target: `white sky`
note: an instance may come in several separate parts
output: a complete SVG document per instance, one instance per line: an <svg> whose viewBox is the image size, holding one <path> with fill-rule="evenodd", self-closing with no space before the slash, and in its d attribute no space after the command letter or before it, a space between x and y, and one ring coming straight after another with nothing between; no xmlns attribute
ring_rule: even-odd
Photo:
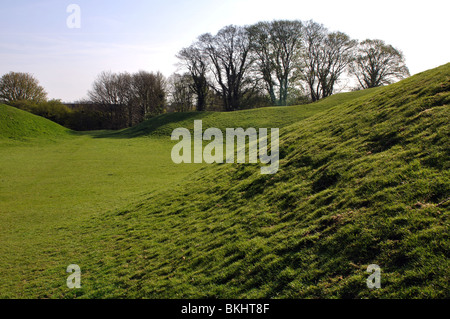
<svg viewBox="0 0 450 319"><path fill-rule="evenodd" d="M56 98L69 102L84 98L98 74L106 70L135 72L139 70L160 71L167 76L176 71L176 52L189 45L200 35L207 32L215 33L221 28L229 24L246 25L266 20L285 19L313 20L323 24L331 30L340 30L355 39L381 39L403 51L412 75L449 62L450 46L447 35L450 29L450 0L411 1L395 0L360 1L352 0L333 1L329 0L220 0L193 0L189 1L173 0L94 0L0 0L0 76L10 71L33 73L49 93L49 98ZM68 29L66 22L69 15L66 10L71 3L81 6L81 29Z"/></svg>

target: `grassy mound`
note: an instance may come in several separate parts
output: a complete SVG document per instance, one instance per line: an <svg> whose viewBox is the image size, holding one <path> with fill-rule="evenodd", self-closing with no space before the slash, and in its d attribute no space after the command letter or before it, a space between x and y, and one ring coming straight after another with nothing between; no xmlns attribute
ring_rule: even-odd
<svg viewBox="0 0 450 319"><path fill-rule="evenodd" d="M83 266L83 279L91 273L106 280L108 268L93 270L99 255L110 252L108 248L96 246L102 242L103 232L110 228L108 224L96 223L94 217L143 200L151 193L169 194L174 191L173 185L184 185L186 177L194 174L203 164L176 165L169 159L173 144L169 138L172 128L185 125L191 127L195 118L207 118L206 122L222 128L231 127L238 123L245 128L253 122L257 125L276 123L282 128L299 118L309 117L344 101L349 101L368 92L362 91L353 93L336 95L320 103L313 105L285 108L269 108L232 113L168 114L141 124L139 127L117 132L104 131L90 132L71 132L64 139L43 129L47 124L54 128L60 128L45 120L9 107L4 108L13 114L1 125L8 126L8 132L0 141L0 243L0 273L0 297L62 297L67 293L65 268L68 264L77 263ZM92 232L81 229L86 225L92 225L96 230ZM38 122L28 125L30 118ZM99 292L99 296L106 296L106 292ZM39 134L35 132L48 132L48 134ZM16 136L15 140L5 136ZM185 120L177 123L176 118ZM30 131L34 134L23 134Z"/></svg>
<svg viewBox="0 0 450 319"><path fill-rule="evenodd" d="M274 175L260 175L259 165L214 165L206 167L191 180L164 194L154 195L138 205L113 213L100 216L81 229L85 232L96 232L96 236L86 240L86 245L92 247L87 264L89 271L87 283L80 295L86 297L109 297L114 296L164 298L201 297L224 298L380 298L449 297L450 254L449 221L450 174L449 169L450 63L359 98L336 106L282 130L280 171ZM366 285L368 264L376 264L381 267L382 289L370 290Z"/></svg>
<svg viewBox="0 0 450 319"><path fill-rule="evenodd" d="M0 105L0 140L11 140L9 141L17 140L21 141L33 138L37 138L44 137L42 138L60 137L66 135L69 131L69 130L53 122L42 117L38 116L32 114L7 105Z"/></svg>
<svg viewBox="0 0 450 319"><path fill-rule="evenodd" d="M203 127L214 127L223 130L230 127L235 128L239 127L268 128L275 127L279 128L287 126L344 102L368 95L379 89L370 89L361 91L337 94L315 103L306 105L282 107L269 107L245 110L233 112L198 112L170 113L161 115L148 120L134 127L110 134L109 137L122 137L126 138L144 136L170 136L173 130L180 127L187 128L193 130L193 124L194 120L203 120Z"/></svg>
<svg viewBox="0 0 450 319"><path fill-rule="evenodd" d="M61 194L70 198L71 208L59 207L59 211L27 214L26 205L20 214L0 210L0 271L0 297L97 298L336 298L448 298L450 269L449 210L450 184L450 141L449 137L450 63L384 88L338 95L318 103L299 107L258 109L231 113L168 114L117 133L101 133L102 137L119 137L124 139L92 139L85 135L74 138L72 144L53 150L59 157L57 162L67 179L60 187L76 182L82 175L86 185L76 191L69 187ZM192 127L194 119L204 119L204 127L280 127L280 169L275 175L260 175L260 164L234 164L188 166L190 178L180 165L178 176L171 176L171 184L164 184L164 174L174 171L170 158L170 132L177 127ZM132 184L119 161L123 155L115 157L115 152L128 154L127 160L138 176L143 164L159 178L146 181L151 193L139 196L139 200L120 209L86 214L81 207L88 204L93 193L100 210L105 208L102 190L107 184L110 200L121 195L121 186ZM69 290L65 285L68 264L78 264L82 272L82 289ZM369 290L366 285L367 266L375 263L381 267L381 289ZM35 182L37 192L46 195L35 199L43 206L51 195L49 186L41 191L40 180L49 174L43 172ZM78 170L71 152L77 148L83 151L79 159L84 171ZM70 155L73 172L68 174L66 153ZM48 167L55 180L59 178L53 165ZM118 175L113 188L106 179ZM104 159L108 160L108 171L103 171ZM128 138L148 135L153 138ZM158 161L147 154L153 151Z"/></svg>

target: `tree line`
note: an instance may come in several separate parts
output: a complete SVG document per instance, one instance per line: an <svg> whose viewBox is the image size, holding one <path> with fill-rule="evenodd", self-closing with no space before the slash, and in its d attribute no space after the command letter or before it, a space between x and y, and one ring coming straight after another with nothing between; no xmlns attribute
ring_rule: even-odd
<svg viewBox="0 0 450 319"><path fill-rule="evenodd" d="M70 105L64 105L58 100L47 101L45 91L31 75L11 72L0 79L0 100L53 119L73 129L83 130L96 129L117 129L132 126L158 114L174 111L182 112L191 111L219 110L230 111L255 107L292 105L313 102L332 95L343 78L354 79L357 89L365 89L392 83L410 75L402 52L381 40L365 40L360 42L339 31L331 31L322 25L313 21L285 20L277 20L269 22L261 22L248 26L227 25L215 34L207 33L201 35L189 46L180 50L177 54L181 73L174 73L168 79L159 72L140 71L133 74L126 72L119 73L103 72L96 78L86 99ZM55 115L57 109L60 104L59 115Z"/></svg>
<svg viewBox="0 0 450 319"><path fill-rule="evenodd" d="M224 110L231 111L239 109L246 105L246 100L253 96L266 96L270 105L283 106L298 102L299 98L307 98L313 102L332 95L340 79L347 74L357 79L358 88L365 89L391 83L409 75L402 52L380 40L367 40L359 42L350 38L347 34L338 31L332 32L322 25L313 21L304 22L300 21L279 20L270 22L260 22L250 26L237 26L231 25L223 28L215 35L208 33L202 35L190 46L181 50L177 55L190 78L191 93L196 96L196 109L200 111L206 108L205 92L212 88L221 99Z"/></svg>

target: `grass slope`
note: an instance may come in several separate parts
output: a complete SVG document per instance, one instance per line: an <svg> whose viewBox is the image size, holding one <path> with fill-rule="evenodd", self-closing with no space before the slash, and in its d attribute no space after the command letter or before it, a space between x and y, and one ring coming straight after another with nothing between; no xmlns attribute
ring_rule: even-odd
<svg viewBox="0 0 450 319"><path fill-rule="evenodd" d="M281 139L282 157L280 171L274 176L260 175L257 165L220 165L207 167L189 182L162 196L153 196L133 208L101 216L84 230L100 231L99 225L115 225L114 230L104 231L100 245L109 249L100 256L91 253L92 262L86 265L90 272L82 296L87 297L136 297L289 298L380 298L449 297L450 253L448 200L450 195L449 150L449 132L450 64L376 91L376 93L342 104L284 129ZM382 290L369 290L366 286L368 264L378 264L382 270Z"/></svg>
<svg viewBox="0 0 450 319"><path fill-rule="evenodd" d="M355 92L330 98L327 107L310 111L302 107L263 109L221 114L203 113L204 127L277 127L271 123L293 124L280 127L281 168L276 175L260 175L259 165L186 165L166 184L163 175L176 169L170 162L170 131L176 127L189 127L197 117L187 114L177 114L144 123L138 127L117 133L99 133L96 140L87 135L73 137L73 143L86 143L79 148L83 152L70 165L66 163L75 148L69 145L62 149L55 145L54 154L59 154L60 171L36 169L35 184L43 183L29 194L37 203L24 198L22 208L11 196L0 200L0 297L93 298L127 297L162 298L202 297L223 298L362 298L449 297L450 248L448 200L450 196L449 136L450 63L390 86L370 91ZM157 141L162 142L159 159L146 158L162 178L153 185L151 175L139 198L121 191L121 181L133 182L130 178L124 179L131 165L144 165L135 157L144 157L145 148ZM48 198L55 189L50 177L59 178L69 171L69 167L76 167L66 184L78 185L79 177L85 178L86 193L68 186L62 193L69 192L72 199L65 207L53 207L39 214L39 208L52 201ZM78 264L82 271L82 289L67 290L65 269L70 264ZM11 160L4 161L6 151L0 148L2 167L8 162L11 169L26 165L25 154L43 154L34 150L18 148ZM377 264L381 267L382 289L369 290L366 286L368 264ZM121 153L129 143L136 143L126 161L118 162L123 155L111 156L108 165L85 165L95 153L100 163L114 150ZM1 175L1 197L9 183L17 183L16 196L27 187L6 168ZM115 162L119 186L113 187L100 177L111 169ZM119 209L106 210L115 193L130 204ZM82 202L99 204L97 208L83 209ZM134 136L152 136L152 138L128 138ZM150 172L143 172L140 184ZM88 187L91 181L98 189ZM108 191L101 191L102 182ZM140 174L137 167L133 175Z"/></svg>
<svg viewBox="0 0 450 319"><path fill-rule="evenodd" d="M162 191L181 180L198 169L198 165L177 165L166 159L170 157L171 145L164 139L95 139L90 136L72 136L49 143L46 138L37 138L24 143L8 144L0 144L0 298L10 297L25 298L42 297L42 291L51 289L52 285L65 285L59 276L48 278L42 273L45 269L56 267L67 267L66 263L70 260L82 260L84 249L90 250L90 246L82 246L82 239L89 234L79 230L79 226L92 224L94 216L118 209L136 201L141 201L148 197L149 193Z"/></svg>
<svg viewBox="0 0 450 319"><path fill-rule="evenodd" d="M202 120L204 128L215 127L224 131L227 128L248 127L259 128L284 127L328 109L343 102L359 98L372 93L378 89L378 88L361 91L337 94L312 104L298 106L276 107L268 107L231 112L198 112L170 113L161 115L146 121L134 127L106 135L112 137L119 137L126 138L144 136L170 136L173 130L180 127L187 128L193 131L193 126L194 120Z"/></svg>
<svg viewBox="0 0 450 319"><path fill-rule="evenodd" d="M168 194L177 183L183 184L185 177L199 169L202 165L176 165L169 159L173 144L168 135L163 136L161 131L151 131L157 121L152 119L137 130L144 138L134 137L136 128L117 132L100 131L96 132L71 132L47 120L8 106L2 106L0 116L0 211L0 297L17 297L24 298L48 296L57 297L67 292L64 280L67 263L78 262L86 266L88 262L87 258L92 251L101 254L105 247L95 248L101 237L90 238L103 232L90 233L79 229L87 225L94 225L104 231L111 226L95 224L94 217L143 200L153 193ZM351 99L360 92L335 97L326 105L303 114L301 106L297 108L297 114L305 118L332 106L336 99ZM228 122L224 121L221 113L212 113L208 115L210 121L233 127L234 120L232 116L226 116ZM252 112L252 118L246 117L246 121L265 121L266 109ZM284 108L274 108L271 112L274 118L281 118L288 124L292 119L280 116L284 112ZM165 118L173 122L181 114L169 114ZM181 124L194 123L187 120Z"/></svg>
<svg viewBox="0 0 450 319"><path fill-rule="evenodd" d="M10 106L0 104L0 141L4 143L8 141L10 142L27 140L35 138L52 138L65 136L70 130L42 117L37 116Z"/></svg>

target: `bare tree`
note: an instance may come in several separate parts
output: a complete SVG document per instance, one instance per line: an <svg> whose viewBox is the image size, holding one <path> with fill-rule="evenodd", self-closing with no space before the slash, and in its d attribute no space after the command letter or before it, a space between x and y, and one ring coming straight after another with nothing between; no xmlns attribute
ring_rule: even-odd
<svg viewBox="0 0 450 319"><path fill-rule="evenodd" d="M119 74L112 73L111 71L105 72L99 74L97 78L94 82L92 88L88 93L88 95L92 102L99 104L122 105L126 103L128 98L126 90L123 89L126 85L125 77L123 77Z"/></svg>
<svg viewBox="0 0 450 319"><path fill-rule="evenodd" d="M192 108L194 96L193 86L192 84L193 80L190 73L186 73L182 75L178 74L174 74L168 79L169 85L170 103L171 107L174 111L181 112L186 112L191 110Z"/></svg>
<svg viewBox="0 0 450 319"><path fill-rule="evenodd" d="M361 88L365 89L393 83L397 80L402 79L410 75L409 71L405 63L403 53L392 46L385 44L385 42L381 40L368 40L370 39L360 42L357 48L355 57L352 64L351 72L357 79Z"/></svg>
<svg viewBox="0 0 450 319"><path fill-rule="evenodd" d="M152 72L141 71L133 76L133 81L134 93L138 104L143 112L144 116L155 116L164 113L166 105L167 89L167 83L163 74L159 72L154 73Z"/></svg>
<svg viewBox="0 0 450 319"><path fill-rule="evenodd" d="M204 51L209 58L212 66L211 68L216 84L214 88L222 97L225 110L228 111L236 110L240 107L244 97L253 89L251 79L247 76L251 70L252 61L250 53L250 38L246 28L237 26L230 25L222 29L214 36L207 34L200 36L199 41Z"/></svg>
<svg viewBox="0 0 450 319"><path fill-rule="evenodd" d="M253 26L249 27L251 38L253 52L257 57L257 68L265 83L268 92L274 105L287 105L288 94L298 77L298 72L296 69L301 66L297 62L302 51L302 25L301 21L295 21L282 20L270 22L261 22ZM276 86L278 89L276 93Z"/></svg>
<svg viewBox="0 0 450 319"><path fill-rule="evenodd" d="M125 107L127 114L128 126L131 127L135 122L133 122L136 105L135 101L135 97L133 93L132 83L132 75L127 72L123 72L116 75L117 87L118 92L120 97L119 104Z"/></svg>
<svg viewBox="0 0 450 319"><path fill-rule="evenodd" d="M151 88L154 82L154 76L150 73L146 71L141 70L133 75L133 92L136 100L134 102L136 106L136 112L139 123L144 120L146 115L151 109L151 98L152 94L151 92Z"/></svg>
<svg viewBox="0 0 450 319"><path fill-rule="evenodd" d="M26 100L36 102L43 102L47 100L47 94L42 86L39 85L39 81L32 75L28 73L9 72L1 77L0 82L0 100L6 103L10 103L16 101Z"/></svg>
<svg viewBox="0 0 450 319"><path fill-rule="evenodd" d="M207 98L209 89L209 85L207 80L208 64L208 58L205 54L200 48L199 43L195 43L187 48L182 49L178 54L177 57L182 61L182 65L186 68L192 77L192 81L191 88L195 92L197 99L196 107L197 111L204 111L206 108Z"/></svg>
<svg viewBox="0 0 450 319"><path fill-rule="evenodd" d="M352 50L358 42L351 39L347 34L340 32L332 32L334 33L329 33L325 39L324 47L324 51L322 63L319 69L319 79L322 89L322 97L327 97L333 94L335 85L341 76L347 69L352 60Z"/></svg>
<svg viewBox="0 0 450 319"><path fill-rule="evenodd" d="M255 57L255 66L256 72L261 78L265 88L269 95L272 105L277 105L276 87L277 85L273 75L275 62L273 56L274 49L273 46L273 40L271 37L271 23L267 22L260 22L247 28L251 37L251 45L252 53Z"/></svg>
<svg viewBox="0 0 450 319"><path fill-rule="evenodd" d="M94 82L92 88L88 93L88 97L93 103L102 107L105 113L109 115L111 122L111 129L117 129L126 126L126 109L132 98L130 94L131 84L130 75L126 73L121 74L117 74L110 72L101 72Z"/></svg>
<svg viewBox="0 0 450 319"><path fill-rule="evenodd" d="M302 39L302 23L299 21L274 21L272 24L272 37L274 44L275 52L275 73L280 86L279 95L279 105L287 105L288 92L291 87L291 83L295 83L297 74L296 67L300 67L300 65L295 63L301 54L302 46L301 37Z"/></svg>
<svg viewBox="0 0 450 319"><path fill-rule="evenodd" d="M92 88L88 93L90 100L97 105L101 105L110 116L113 128L119 128L125 126L131 126L144 120L146 116L154 116L164 112L166 104L166 81L163 75L159 72L155 73L150 73L145 71L141 71L132 75L126 72L122 73L102 72L95 81Z"/></svg>
<svg viewBox="0 0 450 319"><path fill-rule="evenodd" d="M151 117L160 114L164 113L166 107L167 85L165 77L159 72L155 73L140 70L139 72L132 75L132 90L134 99L133 102L135 113L137 117L137 122L140 122L147 117Z"/></svg>
<svg viewBox="0 0 450 319"><path fill-rule="evenodd" d="M319 80L319 76L321 60L320 48L323 44L326 36L327 31L324 26L313 21L308 21L304 27L304 35L303 39L304 43L305 51L301 62L304 66L304 68L302 76L308 87L310 95L312 101L316 101L320 99L322 95L321 92L321 88Z"/></svg>
<svg viewBox="0 0 450 319"><path fill-rule="evenodd" d="M349 36L341 32L334 32L330 33L324 26L312 21L308 21L305 26L304 38L305 52L303 56L303 62L304 68L303 77L309 89L311 99L315 101L333 94L335 85L341 76L347 69L352 60L352 50L356 44L356 40L351 40Z"/></svg>

